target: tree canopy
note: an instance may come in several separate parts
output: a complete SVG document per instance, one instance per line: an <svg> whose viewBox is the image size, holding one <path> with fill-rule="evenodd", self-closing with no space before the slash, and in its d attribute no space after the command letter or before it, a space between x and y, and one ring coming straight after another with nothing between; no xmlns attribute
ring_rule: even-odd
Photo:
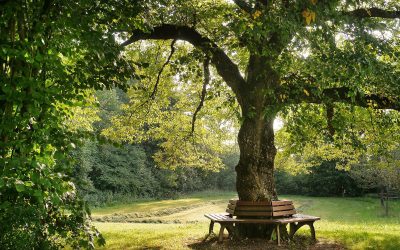
<svg viewBox="0 0 400 250"><path fill-rule="evenodd" d="M65 245L93 247L93 238L99 234L88 222L84 204L77 196L70 178L71 170L69 152L88 133L68 122L74 106L81 106L90 101L88 89L102 89L116 86L128 91L130 100L112 120L114 128L104 131L104 135L122 142L143 141L150 137L159 141L161 146L155 158L159 163L171 167L181 165L217 168L222 165L218 157L223 147L232 143L229 136L239 128L238 137L240 159L236 169L237 175L236 186L240 200L258 201L278 199L274 181L274 164L276 153L284 147L297 152L318 148L319 156L334 152L344 165L372 149L389 151L399 146L389 138L398 138L398 114L389 110L399 111L399 27L400 7L397 0L362 1L358 0L232 0L185 1L181 0L109 1L86 0L75 2L58 0L24 1L0 1L0 77L1 81L0 96L0 168L1 215L0 244L8 248L54 248ZM278 137L284 145L276 149L273 122L280 115L288 126ZM354 155L354 148L365 150Z"/></svg>
<svg viewBox="0 0 400 250"><path fill-rule="evenodd" d="M156 96L160 88L183 90L181 86L188 86L194 83L197 74L189 69L193 61L207 66L209 59L213 67L210 76L207 70L203 70L203 87L209 81L223 81L227 89L228 97L234 96L235 104L227 107L240 108L238 144L242 153L237 168L237 188L240 199L249 200L277 199L273 181L274 158L277 153L272 125L276 115L281 116L287 123L285 136L282 132L280 149L289 152L306 153L315 150L325 160L335 160L345 168L363 154L355 149L390 148L382 136L380 141L374 132L375 126L385 120L392 125L386 132L398 136L398 114L387 110L399 110L399 45L399 7L396 1L320 1L316 0L292 1L192 1L148 1L141 14L146 25L145 29L126 30L120 34L127 39L121 44L145 57L147 61L158 60L158 56L148 57L149 53L154 53L153 47L168 40L173 42L168 46L164 44L163 60L156 69L160 72L170 70L163 80L139 81L145 85L145 95L135 96L135 100L155 101L158 110L166 107L157 101L166 100L164 95ZM183 120L177 119L173 131L162 138L166 142L176 146L178 131L190 132L189 121L198 121L186 117L186 128L181 127ZM114 135L138 125L137 121L130 123L127 115L115 120L118 125ZM199 107L206 105L215 97L214 86L206 85L206 95L198 94ZM159 160L171 159L176 150L172 147L161 152L168 157ZM172 52L186 54L188 59L181 62ZM123 139L133 139L138 137L128 133ZM195 116L199 113L191 111L182 114ZM189 74L191 78L185 79L180 76ZM197 94L202 90L198 85ZM202 56L192 56L195 52ZM177 70L178 62L181 70ZM178 41L184 41L183 46Z"/></svg>

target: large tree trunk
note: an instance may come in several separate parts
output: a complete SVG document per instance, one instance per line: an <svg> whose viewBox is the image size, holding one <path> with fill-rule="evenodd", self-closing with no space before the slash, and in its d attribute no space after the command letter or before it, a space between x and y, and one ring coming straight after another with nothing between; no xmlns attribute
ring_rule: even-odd
<svg viewBox="0 0 400 250"><path fill-rule="evenodd" d="M255 117L245 119L240 129L238 139L240 150L240 160L236 167L237 177L236 187L240 200L251 201L269 201L277 199L277 194L275 189L274 174L274 160L276 153L276 149L274 145L274 137L273 124L275 115L268 115L266 118L260 115ZM259 238L270 238L274 227L270 225L240 224L237 228L240 237Z"/></svg>
<svg viewBox="0 0 400 250"><path fill-rule="evenodd" d="M268 101L274 98L268 95L265 89L273 88L279 85L279 77L268 62L268 58L253 55L250 57L247 74L248 90L241 97L242 102L241 105L243 117L243 122L240 129L238 137L238 142L240 149L240 159L236 169L237 175L236 186L238 194L240 200L249 201L269 201L277 199L274 177L274 161L276 153L276 149L274 143L274 135L273 124L278 108ZM272 226L248 224L238 226L239 235L243 237L270 237L272 230Z"/></svg>
<svg viewBox="0 0 400 250"><path fill-rule="evenodd" d="M270 201L277 198L274 179L274 160L276 153L276 149L274 145L274 135L273 126L274 116L264 118L260 117L249 119L245 119L240 129L238 139L240 150L240 161L236 167L237 177L236 187L240 200L251 201Z"/></svg>

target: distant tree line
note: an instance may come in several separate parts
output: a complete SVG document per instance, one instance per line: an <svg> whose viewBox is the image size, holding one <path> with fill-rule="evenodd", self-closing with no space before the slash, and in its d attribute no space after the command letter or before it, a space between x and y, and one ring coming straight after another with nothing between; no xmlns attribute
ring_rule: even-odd
<svg viewBox="0 0 400 250"><path fill-rule="evenodd" d="M335 162L324 162L322 164L310 167L306 173L300 173L295 175L283 170L278 170L275 175L278 193L283 194L305 195L316 196L344 196L349 197L360 196L365 192L371 190L363 189L361 185L353 179L349 171L337 169Z"/></svg>
<svg viewBox="0 0 400 250"><path fill-rule="evenodd" d="M116 201L121 202L128 201L139 198L172 198L176 197L180 194L213 189L234 191L235 183L235 174L234 167L238 160L238 154L231 154L222 156L226 168L218 172L198 168L191 168L182 166L173 170L158 167L152 158L155 145L146 144L140 145L132 145L128 144L120 146L116 146L106 143L100 143L96 141L87 141L79 150L75 151L74 156L76 160L74 174L75 178L74 182L81 194L93 205L101 205Z"/></svg>

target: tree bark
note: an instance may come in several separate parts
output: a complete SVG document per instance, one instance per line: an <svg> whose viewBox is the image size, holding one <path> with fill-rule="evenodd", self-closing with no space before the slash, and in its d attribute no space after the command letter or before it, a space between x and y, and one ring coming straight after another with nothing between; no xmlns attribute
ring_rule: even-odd
<svg viewBox="0 0 400 250"><path fill-rule="evenodd" d="M266 201L277 200L274 177L274 160L277 151L274 144L274 136L273 123L279 108L272 100L271 95L265 90L274 89L279 85L279 74L272 69L269 59L262 56L250 55L247 73L247 91L241 93L241 104L243 120L238 136L238 142L240 150L240 159L236 169L237 174L236 185L238 195L240 200L249 201ZM270 237L275 226L259 225L249 225L243 224L238 227L238 232L240 237L259 238L270 238Z"/></svg>
<svg viewBox="0 0 400 250"><path fill-rule="evenodd" d="M240 200L251 201L269 201L277 199L277 194L275 189L274 174L274 160L276 153L276 149L274 143L274 139L273 122L275 117L275 116L249 118L244 120L239 132L238 139L240 150L240 159L238 165L236 166L237 178L236 185L238 194Z"/></svg>
<svg viewBox="0 0 400 250"><path fill-rule="evenodd" d="M249 201L269 201L277 199L277 194L275 189L274 174L274 160L276 153L276 149L274 145L274 138L273 123L275 116L263 117L259 114L251 118L246 118L243 122L239 132L238 139L240 150L240 159L236 169L237 174L236 185L238 195L240 200ZM236 230L240 238L266 238L270 239L275 225L239 224Z"/></svg>

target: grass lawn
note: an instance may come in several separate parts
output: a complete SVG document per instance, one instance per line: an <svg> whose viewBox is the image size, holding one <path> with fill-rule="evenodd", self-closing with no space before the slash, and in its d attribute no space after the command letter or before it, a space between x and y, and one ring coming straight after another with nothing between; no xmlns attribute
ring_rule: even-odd
<svg viewBox="0 0 400 250"><path fill-rule="evenodd" d="M208 221L203 215L210 212L224 212L228 199L235 197L235 193L227 192L203 192L173 200L150 201L146 200L140 201L130 204L123 204L93 209L92 213L97 227L105 236L107 244L103 249L202 249L206 248L219 249L231 249L234 244L228 241L218 245L214 239L205 244L200 243L208 231ZM308 228L301 229L298 239L301 243L296 245L290 244L279 248L273 243L255 242L253 246L266 247L267 245L277 249L298 248L333 249L343 248L358 249L400 249L400 202L390 202L391 217L383 217L378 198L328 198L297 196L282 196L281 199L292 199L299 212L322 217L320 221L315 223L317 236L319 243L312 245L307 245ZM240 249L252 249L251 242L238 243ZM218 225L213 230L218 233Z"/></svg>

